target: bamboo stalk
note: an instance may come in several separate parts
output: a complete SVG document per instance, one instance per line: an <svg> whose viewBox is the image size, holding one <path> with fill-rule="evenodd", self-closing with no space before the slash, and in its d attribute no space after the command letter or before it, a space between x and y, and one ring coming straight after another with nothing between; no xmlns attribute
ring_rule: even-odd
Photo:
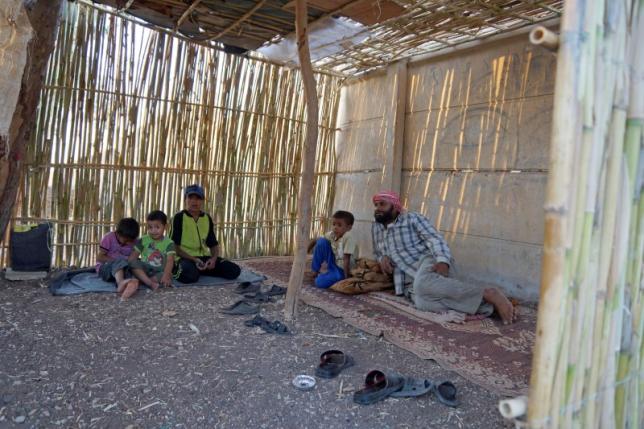
<svg viewBox="0 0 644 429"><path fill-rule="evenodd" d="M557 51L559 44L559 39L557 35L553 32L546 28L542 26L537 26L529 33L529 39L531 43L535 45L542 46L552 51Z"/></svg>
<svg viewBox="0 0 644 429"><path fill-rule="evenodd" d="M641 106L643 95L639 87L644 79L638 57L640 50L634 47L641 39L644 29L639 11L644 3L612 2L578 0L566 3L558 68L553 136L554 153L560 156L562 142L558 128L567 120L569 131L566 158L570 168L576 167L575 177L567 182L556 182L551 171L550 183L555 181L561 188L558 195L568 204L562 205L557 241L560 250L558 270L561 280L556 283L561 292L557 305L542 299L540 306L537 343L535 347L528 420L531 427L637 427L639 420L642 341L631 346L632 338L641 338L642 315L640 286L633 288L631 273L641 279L642 255L638 248L642 215L640 210L641 184L637 185L632 172L640 164L641 120L630 112ZM544 251L543 282L553 279L546 260L552 256L545 247ZM559 99L561 78L571 91L566 102ZM562 329L556 329L545 319L554 320ZM575 22L568 14L584 19ZM547 217L546 240L550 240ZM571 109L563 111L557 108L568 105ZM580 122L573 120L578 114L583 118ZM577 70L569 64L573 57ZM582 39L584 43L566 43Z"/></svg>
<svg viewBox="0 0 644 429"><path fill-rule="evenodd" d="M569 198L568 191L572 177L573 148L570 142L576 141L576 129L579 119L579 111L577 89L575 79L578 74L576 56L581 47L580 39L573 37L561 41L558 56L553 114L553 128L551 140L549 171L545 208L545 230L542 272L536 339L533 355L533 367L531 376L528 415L528 423L534 427L542 427L550 415L551 380L555 380L556 362L560 340L556 335L552 335L551 331L562 324L561 308L566 288L564 272L565 268L566 239L569 232ZM583 11L581 2L568 0L562 22L562 33L576 33L580 25L579 19Z"/></svg>

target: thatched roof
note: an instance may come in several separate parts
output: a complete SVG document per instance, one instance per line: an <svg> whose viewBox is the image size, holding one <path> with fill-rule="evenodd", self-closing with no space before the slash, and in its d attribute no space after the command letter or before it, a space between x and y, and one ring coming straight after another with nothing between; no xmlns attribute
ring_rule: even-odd
<svg viewBox="0 0 644 429"><path fill-rule="evenodd" d="M377 68L401 58L433 51L516 29L558 17L563 7L563 0L309 0L309 23L324 26L330 17L345 17L357 22L357 35L327 42L335 47L335 51L314 60L314 65L319 69L354 74ZM241 53L271 44L276 44L294 33L294 0L91 0L112 7L122 13L134 16L156 27L172 30L200 43L222 43L228 52Z"/></svg>

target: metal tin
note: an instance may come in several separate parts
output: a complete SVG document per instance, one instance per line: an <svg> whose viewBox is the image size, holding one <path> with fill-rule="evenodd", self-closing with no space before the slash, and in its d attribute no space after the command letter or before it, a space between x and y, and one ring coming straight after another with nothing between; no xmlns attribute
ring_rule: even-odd
<svg viewBox="0 0 644 429"><path fill-rule="evenodd" d="M305 391L310 390L314 388L316 384L315 378L307 375L298 375L293 379L292 383L297 389Z"/></svg>

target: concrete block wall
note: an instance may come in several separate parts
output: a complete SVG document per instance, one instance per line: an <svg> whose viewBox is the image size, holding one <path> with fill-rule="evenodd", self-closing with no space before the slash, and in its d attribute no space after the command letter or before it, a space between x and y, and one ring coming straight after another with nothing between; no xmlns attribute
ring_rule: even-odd
<svg viewBox="0 0 644 429"><path fill-rule="evenodd" d="M543 206L546 184L556 59L554 54L529 44L525 34L400 66L347 84L342 90L336 144L338 167L334 208L352 210L357 219L354 229L359 237L363 254L371 254L370 226L373 212L370 196L381 188L399 189L407 209L427 215L444 234L454 253L459 274L480 282L500 285L514 297L537 301L543 238Z"/></svg>

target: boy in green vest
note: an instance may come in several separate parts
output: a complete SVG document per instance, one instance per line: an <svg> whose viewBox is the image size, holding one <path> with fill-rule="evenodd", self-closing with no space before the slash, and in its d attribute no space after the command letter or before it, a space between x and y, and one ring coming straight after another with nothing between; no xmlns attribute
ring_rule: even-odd
<svg viewBox="0 0 644 429"><path fill-rule="evenodd" d="M219 256L219 243L215 235L213 221L210 215L202 211L205 195L203 188L199 185L194 184L186 187L184 194L185 209L175 215L173 219L171 237L176 245L177 254L180 258L179 263L179 272L178 281L185 283L196 283L201 275L220 277L231 280L240 276L241 268L236 264Z"/></svg>
<svg viewBox="0 0 644 429"><path fill-rule="evenodd" d="M155 290L161 286L168 287L172 287L173 271L176 251L174 242L164 235L165 230L167 223L167 216L161 211L157 210L149 213L146 219L147 227L147 234L141 237L136 243L129 258L130 267L133 273L142 283ZM138 288L130 288L128 284L122 295L122 299L126 299L135 294Z"/></svg>

